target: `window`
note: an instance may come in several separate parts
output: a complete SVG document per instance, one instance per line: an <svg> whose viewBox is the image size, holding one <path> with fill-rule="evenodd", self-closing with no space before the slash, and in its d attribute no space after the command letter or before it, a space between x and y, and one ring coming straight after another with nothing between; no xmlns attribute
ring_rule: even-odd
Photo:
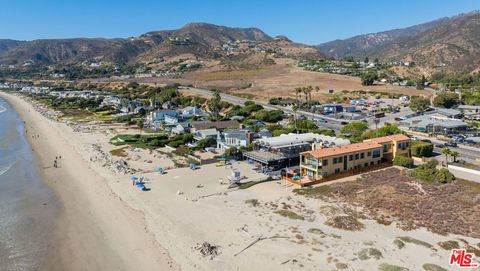
<svg viewBox="0 0 480 271"><path fill-rule="evenodd" d="M371 155L371 151L368 151L367 154L368 157L372 156Z"/></svg>
<svg viewBox="0 0 480 271"><path fill-rule="evenodd" d="M335 174L341 173L340 172L340 168L336 168L335 170Z"/></svg>
<svg viewBox="0 0 480 271"><path fill-rule="evenodd" d="M349 161L352 161L353 159L353 155L349 155Z"/></svg>
<svg viewBox="0 0 480 271"><path fill-rule="evenodd" d="M362 154L360 155L361 159L363 159L365 155L364 153L360 153Z"/></svg>
<svg viewBox="0 0 480 271"><path fill-rule="evenodd" d="M370 164L366 163L364 165L365 167L369 167L367 166Z"/></svg>
<svg viewBox="0 0 480 271"><path fill-rule="evenodd" d="M328 164L328 159L324 159L322 165L323 166L327 166Z"/></svg>
<svg viewBox="0 0 480 271"><path fill-rule="evenodd" d="M342 163L343 161L343 157L339 157L338 159L338 163Z"/></svg>
<svg viewBox="0 0 480 271"><path fill-rule="evenodd" d="M388 145L383 145L383 151L386 152L388 151Z"/></svg>
<svg viewBox="0 0 480 271"><path fill-rule="evenodd" d="M409 147L409 142L407 142L409 141L405 142L405 146L408 147Z"/></svg>
<svg viewBox="0 0 480 271"><path fill-rule="evenodd" d="M327 177L328 175L327 171L326 173L325 171L323 174L323 177Z"/></svg>
<svg viewBox="0 0 480 271"><path fill-rule="evenodd" d="M333 164L337 164L337 158L333 158Z"/></svg>
<svg viewBox="0 0 480 271"><path fill-rule="evenodd" d="M371 157L376 158L380 157L380 150L374 150L373 152L373 156Z"/></svg>
<svg viewBox="0 0 480 271"><path fill-rule="evenodd" d="M355 160L358 160L359 158L359 154L357 154L359 153L355 154Z"/></svg>
<svg viewBox="0 0 480 271"><path fill-rule="evenodd" d="M371 160L370 165L373 166L374 164L373 160L372 162Z"/></svg>

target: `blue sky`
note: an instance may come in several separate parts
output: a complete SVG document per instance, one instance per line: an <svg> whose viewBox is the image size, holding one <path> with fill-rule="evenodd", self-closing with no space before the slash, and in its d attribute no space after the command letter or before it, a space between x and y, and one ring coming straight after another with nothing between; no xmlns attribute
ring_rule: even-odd
<svg viewBox="0 0 480 271"><path fill-rule="evenodd" d="M204 22L237 27L258 27L271 36L283 34L295 41L310 44L316 44L336 39L348 38L355 35L404 27L448 16L480 9L480 1L476 0L345 0L330 1L326 0L256 0L197 0L173 0L167 1L137 0L133 1L119 0L1 0L0 4L0 38L27 40L42 38L93 37L126 37L139 35L148 31L179 28L189 22Z"/></svg>

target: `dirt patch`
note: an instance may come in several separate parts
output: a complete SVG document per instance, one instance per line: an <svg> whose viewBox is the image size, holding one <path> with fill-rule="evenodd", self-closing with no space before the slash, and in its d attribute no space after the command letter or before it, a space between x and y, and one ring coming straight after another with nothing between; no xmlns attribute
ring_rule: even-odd
<svg viewBox="0 0 480 271"><path fill-rule="evenodd" d="M335 216L330 218L324 223L327 225L336 228L349 231L359 231L363 229L364 229L364 225L355 218L356 217L350 216Z"/></svg>
<svg viewBox="0 0 480 271"><path fill-rule="evenodd" d="M458 180L451 184L437 185L420 181L401 173L397 168L387 168L389 169L364 174L355 181L339 183L313 188L296 190L297 194L315 198L320 198L327 202L347 204L353 212L348 214L361 218L371 218L382 224L396 223L398 227L404 230L411 230L424 227L433 232L444 235L452 233L476 238L480 238L480 224L478 220L480 213L480 184L466 181Z"/></svg>

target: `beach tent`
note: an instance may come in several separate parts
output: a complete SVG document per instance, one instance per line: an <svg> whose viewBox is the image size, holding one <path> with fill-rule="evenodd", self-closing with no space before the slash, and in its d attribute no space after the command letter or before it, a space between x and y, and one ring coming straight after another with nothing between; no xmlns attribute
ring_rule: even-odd
<svg viewBox="0 0 480 271"><path fill-rule="evenodd" d="M226 158L222 157L217 159L219 161L226 161Z"/></svg>

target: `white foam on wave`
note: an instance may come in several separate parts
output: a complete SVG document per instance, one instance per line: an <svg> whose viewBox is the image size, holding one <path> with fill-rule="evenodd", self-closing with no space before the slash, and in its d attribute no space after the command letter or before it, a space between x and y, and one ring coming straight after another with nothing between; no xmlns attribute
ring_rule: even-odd
<svg viewBox="0 0 480 271"><path fill-rule="evenodd" d="M11 164L6 166L0 167L0 176L7 172L13 165L14 163Z"/></svg>
<svg viewBox="0 0 480 271"><path fill-rule="evenodd" d="M0 105L0 114L7 111L7 108L4 107Z"/></svg>

